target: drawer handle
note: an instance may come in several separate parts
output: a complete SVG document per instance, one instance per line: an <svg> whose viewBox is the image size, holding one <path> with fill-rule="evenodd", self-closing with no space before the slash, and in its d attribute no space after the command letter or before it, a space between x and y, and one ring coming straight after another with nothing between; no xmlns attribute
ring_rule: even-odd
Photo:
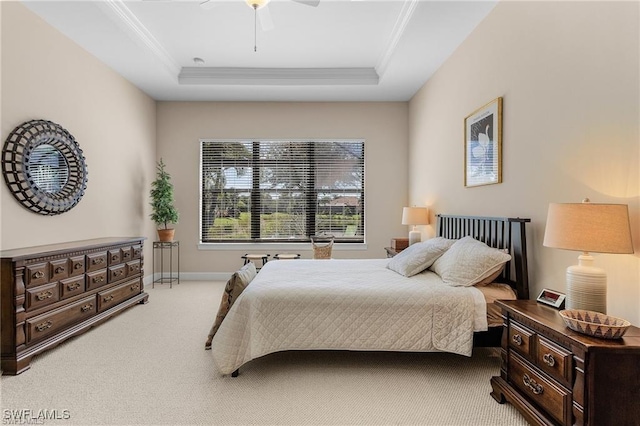
<svg viewBox="0 0 640 426"><path fill-rule="evenodd" d="M556 362L552 354L551 353L547 353L543 355L543 362L549 366L550 367L554 367L554 366Z"/></svg>
<svg viewBox="0 0 640 426"><path fill-rule="evenodd" d="M117 276L115 277L122 275L124 271L122 270L117 270L113 272L114 276Z"/></svg>
<svg viewBox="0 0 640 426"><path fill-rule="evenodd" d="M124 258L129 258L131 254L128 252L126 252L123 254Z"/></svg>
<svg viewBox="0 0 640 426"><path fill-rule="evenodd" d="M93 308L93 304L90 303L90 304L85 305L81 307L81 311L84 312L86 312L92 309Z"/></svg>
<svg viewBox="0 0 640 426"><path fill-rule="evenodd" d="M139 257L141 253L141 251L139 250L134 250L134 256Z"/></svg>
<svg viewBox="0 0 640 426"><path fill-rule="evenodd" d="M76 283L71 283L67 284L67 290L69 291L73 291L79 288L80 287L80 283Z"/></svg>
<svg viewBox="0 0 640 426"><path fill-rule="evenodd" d="M60 266L58 267L53 271L57 274L59 274L65 272L65 268L64 266Z"/></svg>
<svg viewBox="0 0 640 426"><path fill-rule="evenodd" d="M39 292L36 296L36 298L39 302L40 301L53 297L53 292L51 291L45 291L40 293Z"/></svg>
<svg viewBox="0 0 640 426"><path fill-rule="evenodd" d="M102 276L96 276L98 277L93 277L92 281L94 282L92 283L99 283L104 281L104 277Z"/></svg>
<svg viewBox="0 0 640 426"><path fill-rule="evenodd" d="M98 265L104 263L104 258L100 257L101 258L96 258L92 260L92 264L94 265Z"/></svg>
<svg viewBox="0 0 640 426"><path fill-rule="evenodd" d="M44 277L44 273L41 271L37 271L31 276L35 279L40 279Z"/></svg>
<svg viewBox="0 0 640 426"><path fill-rule="evenodd" d="M114 296L112 295L108 295L110 296L106 296L103 298L103 302L108 302L114 299Z"/></svg>
<svg viewBox="0 0 640 426"><path fill-rule="evenodd" d="M131 268L132 271L138 271L140 269L140 265L139 265L135 264L137 265L132 265Z"/></svg>
<svg viewBox="0 0 640 426"><path fill-rule="evenodd" d="M514 336L513 334L512 340L515 344L519 346L522 345L522 339L521 335L517 334L515 334Z"/></svg>
<svg viewBox="0 0 640 426"><path fill-rule="evenodd" d="M119 260L119 256L117 255L113 255L111 259L112 261L116 261Z"/></svg>
<svg viewBox="0 0 640 426"><path fill-rule="evenodd" d="M35 327L37 331L41 332L48 329L52 327L53 323L51 320L39 324Z"/></svg>
<svg viewBox="0 0 640 426"><path fill-rule="evenodd" d="M138 290L139 288L139 284L135 284L131 286L131 290L134 291Z"/></svg>
<svg viewBox="0 0 640 426"><path fill-rule="evenodd" d="M523 377L523 381L524 385L528 387L534 393L532 394L538 395L542 394L544 390L543 386L539 384L533 379L528 376L526 373Z"/></svg>
<svg viewBox="0 0 640 426"><path fill-rule="evenodd" d="M83 266L84 265L80 262L74 264L74 269L77 270L81 269Z"/></svg>

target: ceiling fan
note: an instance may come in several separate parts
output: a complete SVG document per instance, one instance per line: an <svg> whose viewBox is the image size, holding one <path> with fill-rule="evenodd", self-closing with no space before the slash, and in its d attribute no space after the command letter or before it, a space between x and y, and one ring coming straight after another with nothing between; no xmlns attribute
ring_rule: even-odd
<svg viewBox="0 0 640 426"><path fill-rule="evenodd" d="M274 28L274 25L268 7L269 0L244 0L245 3L254 10L254 27L257 26L257 19L259 19L261 27L263 31L268 31ZM213 8L223 1L229 1L227 0L202 0L199 5L204 9L211 9ZM321 0L290 0L302 4L309 6L317 7L320 1ZM257 43L256 41L257 33L254 29L254 51L257 51Z"/></svg>

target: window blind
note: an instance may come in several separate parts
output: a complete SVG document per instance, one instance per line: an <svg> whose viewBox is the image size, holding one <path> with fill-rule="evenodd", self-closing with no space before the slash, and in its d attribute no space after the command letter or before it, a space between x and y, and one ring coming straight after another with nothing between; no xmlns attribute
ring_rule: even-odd
<svg viewBox="0 0 640 426"><path fill-rule="evenodd" d="M332 235L336 242L364 242L364 140L300 141L278 140L239 141L202 140L201 145L201 205L202 242L307 242L314 235Z"/></svg>

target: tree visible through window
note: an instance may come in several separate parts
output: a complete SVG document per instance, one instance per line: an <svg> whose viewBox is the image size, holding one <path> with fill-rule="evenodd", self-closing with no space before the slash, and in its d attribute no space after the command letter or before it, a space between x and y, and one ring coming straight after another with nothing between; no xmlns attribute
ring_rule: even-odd
<svg viewBox="0 0 640 426"><path fill-rule="evenodd" d="M329 234L334 236L336 242L364 242L364 142L360 140L322 141L232 141L204 140L201 145L201 242L308 242L312 235Z"/></svg>

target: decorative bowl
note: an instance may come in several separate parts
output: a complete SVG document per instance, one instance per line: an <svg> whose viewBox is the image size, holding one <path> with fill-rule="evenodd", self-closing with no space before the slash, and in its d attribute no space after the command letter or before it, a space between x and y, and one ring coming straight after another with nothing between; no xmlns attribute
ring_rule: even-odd
<svg viewBox="0 0 640 426"><path fill-rule="evenodd" d="M574 331L591 336L606 339L618 339L622 337L630 326L630 322L625 320L597 312L577 309L561 310L559 313L567 326Z"/></svg>

